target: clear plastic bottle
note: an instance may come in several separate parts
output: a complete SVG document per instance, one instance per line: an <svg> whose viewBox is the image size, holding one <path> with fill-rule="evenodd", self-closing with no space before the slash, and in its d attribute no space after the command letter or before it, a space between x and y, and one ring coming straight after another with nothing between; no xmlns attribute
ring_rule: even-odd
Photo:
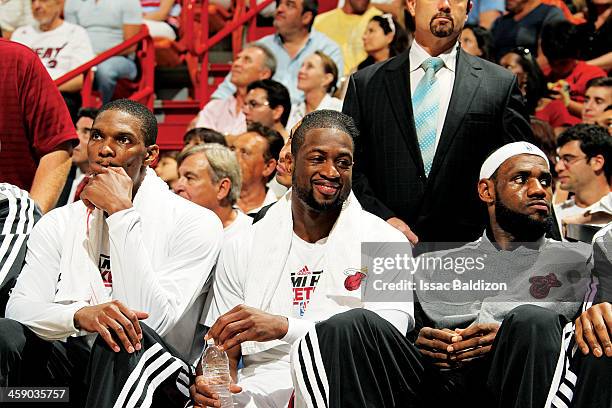
<svg viewBox="0 0 612 408"><path fill-rule="evenodd" d="M207 340L207 346L201 358L203 374L205 382L219 397L221 408L233 408L233 402L231 393L229 389L231 380L228 357L226 353L215 345L213 339Z"/></svg>

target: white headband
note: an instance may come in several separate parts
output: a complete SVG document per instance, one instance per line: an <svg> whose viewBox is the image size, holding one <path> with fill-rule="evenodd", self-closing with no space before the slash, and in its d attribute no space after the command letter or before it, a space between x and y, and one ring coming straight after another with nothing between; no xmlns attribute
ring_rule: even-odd
<svg viewBox="0 0 612 408"><path fill-rule="evenodd" d="M547 168L550 170L549 160L544 152L536 146L527 142L513 142L515 143L510 143L503 146L491 154L484 162L480 171L480 179L489 179L501 165L507 160L512 157L523 154L527 154L540 156L545 160Z"/></svg>
<svg viewBox="0 0 612 408"><path fill-rule="evenodd" d="M394 23L392 14L388 13L386 13L381 15L381 17L385 19L387 22L392 33L395 34L396 28Z"/></svg>

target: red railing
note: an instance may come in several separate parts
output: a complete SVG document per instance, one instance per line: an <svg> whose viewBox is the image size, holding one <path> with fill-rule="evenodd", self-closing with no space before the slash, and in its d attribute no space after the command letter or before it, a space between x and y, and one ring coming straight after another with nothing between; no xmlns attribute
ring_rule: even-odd
<svg viewBox="0 0 612 408"><path fill-rule="evenodd" d="M209 99L211 92L209 85L209 71L213 68L209 63L209 58L208 51L222 40L229 35L233 35L232 47L235 56L241 49L242 41L243 25L256 17L258 13L270 4L276 0L266 0L258 5L249 7L247 12L247 5L244 0L235 0L234 12L231 21L222 29L209 38L209 29L207 16L202 16L200 20L200 26L198 30L193 26L195 19L191 18L184 30L185 35L193 35L193 40L189 49L190 53L199 60L199 70L197 75L193 78L194 82L195 97L199 102L201 108ZM189 10L193 10L196 0L186 0L184 4ZM206 14L209 4L209 0L202 0L202 14ZM250 2L255 4L254 0Z"/></svg>
<svg viewBox="0 0 612 408"><path fill-rule="evenodd" d="M194 97L201 109L208 100L212 92L209 82L210 72L222 73L224 64L209 64L209 50L229 35L233 36L232 45L234 56L239 52L242 46L243 32L243 25L256 18L257 14L275 0L266 0L259 5L253 0L234 0L234 9L231 21L210 38L209 33L208 8L210 4L209 0L182 0L181 33L180 40L174 44L177 51L183 55L189 69L194 89ZM141 102L153 110L155 55L152 40L145 25L137 35L102 53L90 61L78 67L54 81L58 86L70 80L79 75L84 75L84 81L81 93L84 106L94 106L98 104L93 91L93 75L92 68L106 60L123 52L136 44L140 44L137 54L140 73L137 87L129 98Z"/></svg>
<svg viewBox="0 0 612 408"><path fill-rule="evenodd" d="M139 66L139 79L137 87L129 98L144 104L152 110L154 98L154 80L155 58L152 39L149 34L147 27L143 24L140 31L134 36L118 45L107 50L97 56L93 59L58 78L54 82L58 86L80 75L84 75L84 80L81 92L82 98L82 105L88 107L96 106L96 99L93 93L93 76L92 68L109 59L122 53L135 45L140 44L136 53Z"/></svg>

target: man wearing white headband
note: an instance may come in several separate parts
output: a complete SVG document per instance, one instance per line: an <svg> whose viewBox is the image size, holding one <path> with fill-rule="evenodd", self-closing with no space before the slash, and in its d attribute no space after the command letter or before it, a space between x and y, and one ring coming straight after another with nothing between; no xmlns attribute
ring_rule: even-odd
<svg viewBox="0 0 612 408"><path fill-rule="evenodd" d="M544 407L550 389L551 399L559 388L551 389L551 382L559 359L565 325L579 312L592 270L591 247L582 243L561 243L544 237L551 225L552 176L546 154L530 143L518 142L502 146L486 159L480 171L477 196L487 209L489 222L480 239L456 249L427 253L415 259L414 288L422 310L423 327L417 327L418 336L414 344L387 323L374 315L354 311L334 316L326 322L316 325L314 331L294 346L315 351L307 361L291 361L294 373L326 370L322 386L297 388L298 406L313 406L312 401L328 400L330 407L394 406L399 401L414 401L414 406ZM358 391L350 392L334 385L334 363L339 360L351 369L342 370L343 384L350 384ZM597 406L592 398L599 398L593 393L582 393L576 406L586 407ZM331 340L345 345L345 352L331 354ZM591 387L593 375L586 375L583 387ZM359 400L359 396L367 396L367 400Z"/></svg>

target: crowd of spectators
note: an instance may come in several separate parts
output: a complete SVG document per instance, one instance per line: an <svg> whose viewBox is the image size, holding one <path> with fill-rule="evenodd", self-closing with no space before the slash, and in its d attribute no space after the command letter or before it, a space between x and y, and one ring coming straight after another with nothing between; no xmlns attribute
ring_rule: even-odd
<svg viewBox="0 0 612 408"><path fill-rule="evenodd" d="M96 66L93 79L102 103L100 109L82 107L83 74L55 87L53 81L103 52L135 36L145 24L153 37L177 40L182 2L171 0L9 0L0 2L0 277L0 386L70 386L72 406L217 406L219 397L205 380L199 359L209 337L228 352L233 398L239 407L316 406L346 407L415 405L612 407L612 387L598 387L598 379L612 376L612 251L612 3L608 0L346 0L322 14L317 0L278 0L257 18L271 17L274 33L242 46L225 78L186 129L181 151L159 151L156 116L143 105L116 96L117 81L139 76L134 46ZM382 299L369 263L399 252L418 260L443 259L455 267L416 265L407 278L397 270L384 278L394 287L415 283L409 290L383 290ZM466 280L508 285L497 290L450 290L446 283ZM465 271L465 259L486 259L484 272Z"/></svg>

